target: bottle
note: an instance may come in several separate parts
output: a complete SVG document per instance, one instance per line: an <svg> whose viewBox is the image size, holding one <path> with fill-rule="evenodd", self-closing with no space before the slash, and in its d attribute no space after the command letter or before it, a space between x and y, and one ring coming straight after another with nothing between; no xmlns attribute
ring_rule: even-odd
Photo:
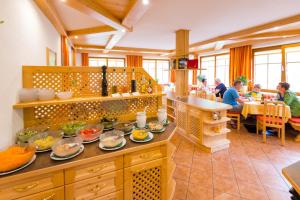
<svg viewBox="0 0 300 200"><path fill-rule="evenodd" d="M135 75L135 71L133 67L132 71L132 75L131 86L131 91L132 93L136 92L136 87L137 83L136 85Z"/></svg>
<svg viewBox="0 0 300 200"><path fill-rule="evenodd" d="M143 95L144 94L147 92L147 82L144 75L143 74L141 81L141 89L140 91Z"/></svg>
<svg viewBox="0 0 300 200"><path fill-rule="evenodd" d="M116 79L116 70L114 67L113 72L113 83L112 90L112 94L114 94L118 92L117 90Z"/></svg>
<svg viewBox="0 0 300 200"><path fill-rule="evenodd" d="M127 75L126 70L124 67L123 74L123 83L121 92L123 93L127 93L128 92L127 81Z"/></svg>
<svg viewBox="0 0 300 200"><path fill-rule="evenodd" d="M102 66L102 96L108 96L108 92L107 87L108 85L106 77L106 72L107 66L103 65L105 66Z"/></svg>
<svg viewBox="0 0 300 200"><path fill-rule="evenodd" d="M149 83L148 86L147 91L150 95L153 91L153 89L151 79L149 79Z"/></svg>

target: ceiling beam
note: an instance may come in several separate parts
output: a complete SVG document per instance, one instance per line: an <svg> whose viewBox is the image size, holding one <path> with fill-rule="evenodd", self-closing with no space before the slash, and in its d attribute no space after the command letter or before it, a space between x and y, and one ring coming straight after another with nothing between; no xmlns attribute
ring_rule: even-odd
<svg viewBox="0 0 300 200"><path fill-rule="evenodd" d="M101 6L95 1L91 0L66 0L68 1L63 1L65 4L87 15L96 19L101 22L118 30L124 30L128 31L130 30L126 27L122 25L120 20L114 16L108 11Z"/></svg>
<svg viewBox="0 0 300 200"><path fill-rule="evenodd" d="M117 52L111 51L110 50L109 55L139 55L143 56L154 57L162 59L169 59L168 55L163 56L165 55L158 53L152 53L136 52L125 51L123 52ZM84 53L101 54L106 54L102 52L104 51L98 50L81 49L77 50L78 53Z"/></svg>
<svg viewBox="0 0 300 200"><path fill-rule="evenodd" d="M57 13L55 9L50 0L34 0L34 1L36 4L49 20L53 25L55 28L61 35L66 36L67 36L67 33L62 22Z"/></svg>
<svg viewBox="0 0 300 200"><path fill-rule="evenodd" d="M156 49L140 48L122 47L118 47L116 46L112 48L111 51L116 51L120 52L124 51L133 53L134 52L139 52L156 53L161 54L172 53L172 50ZM100 50L105 50L105 46L95 45L76 44L75 44L75 48L89 49Z"/></svg>
<svg viewBox="0 0 300 200"><path fill-rule="evenodd" d="M297 15L285 18L271 22L263 24L249 28L245 29L235 32L212 38L207 40L194 43L190 45L190 49L192 47L196 47L207 44L223 40L233 39L234 38L252 34L257 32L276 27L278 27L293 23L298 22L300 21L300 14L298 15Z"/></svg>
<svg viewBox="0 0 300 200"><path fill-rule="evenodd" d="M279 37L292 36L299 35L300 33L300 29L295 29L293 30L284 30L280 31L268 32L260 33L247 36L242 37L238 37L238 39L247 39L258 38L262 38Z"/></svg>
<svg viewBox="0 0 300 200"><path fill-rule="evenodd" d="M75 30L67 31L67 33L69 36L82 35L90 34L101 33L107 33L111 32L111 34L115 33L116 31L117 30L109 26L105 25L106 26L100 26L88 28L81 29Z"/></svg>

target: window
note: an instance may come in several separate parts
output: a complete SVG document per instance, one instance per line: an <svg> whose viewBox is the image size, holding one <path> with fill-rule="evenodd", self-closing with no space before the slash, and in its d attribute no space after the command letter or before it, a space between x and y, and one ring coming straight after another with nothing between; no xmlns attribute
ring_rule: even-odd
<svg viewBox="0 0 300 200"><path fill-rule="evenodd" d="M227 54L223 55L216 55L212 56L204 57L201 58L201 64L200 71L201 75L204 75L207 79L208 85L214 85L214 81L216 78L220 78L223 83L227 86L229 86L229 55Z"/></svg>
<svg viewBox="0 0 300 200"><path fill-rule="evenodd" d="M94 57L90 57L89 60L89 66L94 67L100 67L104 65L108 66L109 67L125 67L125 59L123 58L110 58Z"/></svg>
<svg viewBox="0 0 300 200"><path fill-rule="evenodd" d="M282 63L281 65L282 58L282 54L280 49L276 50L264 51L255 52L254 55L254 83L262 84L261 85L263 89L268 89L275 90L277 85L281 80L281 73Z"/></svg>
<svg viewBox="0 0 300 200"><path fill-rule="evenodd" d="M298 75L300 68L300 48L299 46L297 47L293 47L287 48L285 49L286 67L286 80L289 84L290 82L291 90L299 92L300 90L300 86L298 78L299 74Z"/></svg>
<svg viewBox="0 0 300 200"><path fill-rule="evenodd" d="M169 64L170 66L169 60L160 60L144 59L143 62L143 67L148 74L154 79L157 80L159 84L168 84L169 80Z"/></svg>

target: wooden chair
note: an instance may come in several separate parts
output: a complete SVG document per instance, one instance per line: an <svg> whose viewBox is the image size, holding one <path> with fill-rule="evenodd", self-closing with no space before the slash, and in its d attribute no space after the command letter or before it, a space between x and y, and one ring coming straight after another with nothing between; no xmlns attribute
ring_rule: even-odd
<svg viewBox="0 0 300 200"><path fill-rule="evenodd" d="M267 127L276 128L278 129L278 135L279 139L281 136L281 142L283 146L285 143L285 127L286 119L285 110L285 106L284 102L277 102L265 101L264 104L264 114L260 116L257 117L257 133L258 135L258 131L262 129L263 131L263 140L266 144L266 129Z"/></svg>
<svg viewBox="0 0 300 200"><path fill-rule="evenodd" d="M300 117L293 117L289 120L289 124L297 131L298 131L298 134L295 139L296 142L300 142Z"/></svg>
<svg viewBox="0 0 300 200"><path fill-rule="evenodd" d="M227 117L231 119L232 120L237 122L237 130L240 130L240 119L241 115L240 117L241 114L237 112L232 112L228 111L227 113Z"/></svg>

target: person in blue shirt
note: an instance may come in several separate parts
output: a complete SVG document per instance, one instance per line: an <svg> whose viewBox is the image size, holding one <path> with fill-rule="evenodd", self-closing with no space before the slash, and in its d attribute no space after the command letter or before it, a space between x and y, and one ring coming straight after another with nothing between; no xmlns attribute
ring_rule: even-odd
<svg viewBox="0 0 300 200"><path fill-rule="evenodd" d="M223 103L231 105L233 108L228 112L237 112L241 113L243 107L243 103L248 100L244 99L242 99L239 95L238 91L242 88L242 82L238 80L237 80L235 81L234 82L233 87L229 88L224 94L223 99Z"/></svg>
<svg viewBox="0 0 300 200"><path fill-rule="evenodd" d="M220 97L223 98L223 96L227 89L225 85L223 84L219 78L218 78L216 79L215 80L215 85L216 85L215 89L216 97Z"/></svg>

